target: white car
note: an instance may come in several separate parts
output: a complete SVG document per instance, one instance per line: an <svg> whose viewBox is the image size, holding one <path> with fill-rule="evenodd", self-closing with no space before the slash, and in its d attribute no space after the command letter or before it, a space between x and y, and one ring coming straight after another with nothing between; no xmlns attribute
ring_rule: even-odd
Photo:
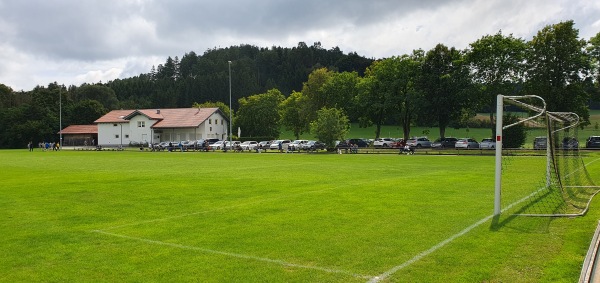
<svg viewBox="0 0 600 283"><path fill-rule="evenodd" d="M223 147L227 150L235 149L235 148L241 144L241 142L237 141L233 141L230 143L229 141L225 141L225 147Z"/></svg>
<svg viewBox="0 0 600 283"><path fill-rule="evenodd" d="M270 145L270 149L273 150L278 150L279 148L280 143L281 145L283 150L285 150L287 149L287 145L292 141L288 140L274 140Z"/></svg>
<svg viewBox="0 0 600 283"><path fill-rule="evenodd" d="M479 144L479 145L481 149L495 149L496 143L494 139L492 138L483 138Z"/></svg>
<svg viewBox="0 0 600 283"><path fill-rule="evenodd" d="M305 144L309 141L307 140L294 140L293 142L289 143L288 148L288 150L293 151L297 151L302 149L304 144Z"/></svg>
<svg viewBox="0 0 600 283"><path fill-rule="evenodd" d="M218 141L214 143L213 143L208 146L209 150L219 150L224 149L225 143L224 141Z"/></svg>
<svg viewBox="0 0 600 283"><path fill-rule="evenodd" d="M469 138L462 138L464 139L459 139L455 144L455 148L476 149L479 148L479 144L475 139Z"/></svg>
<svg viewBox="0 0 600 283"><path fill-rule="evenodd" d="M373 143L374 147L392 147L392 145L396 142L391 138L377 138Z"/></svg>
<svg viewBox="0 0 600 283"><path fill-rule="evenodd" d="M241 143L240 146L242 150L253 150L257 147L258 143L257 141L245 141Z"/></svg>
<svg viewBox="0 0 600 283"><path fill-rule="evenodd" d="M431 141L426 137L415 137L417 138L412 138L408 140L407 141L406 143L409 147L414 148L412 147L421 148L431 148Z"/></svg>

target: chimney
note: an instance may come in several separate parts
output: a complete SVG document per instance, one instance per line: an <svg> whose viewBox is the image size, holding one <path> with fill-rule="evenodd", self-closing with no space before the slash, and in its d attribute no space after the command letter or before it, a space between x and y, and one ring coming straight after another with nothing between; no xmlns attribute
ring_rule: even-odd
<svg viewBox="0 0 600 283"><path fill-rule="evenodd" d="M160 114L160 109L157 109L156 112L156 114Z"/></svg>

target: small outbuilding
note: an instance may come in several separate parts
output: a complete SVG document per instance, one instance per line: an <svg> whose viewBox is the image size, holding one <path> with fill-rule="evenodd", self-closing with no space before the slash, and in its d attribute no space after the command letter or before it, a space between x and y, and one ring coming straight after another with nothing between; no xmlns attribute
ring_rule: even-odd
<svg viewBox="0 0 600 283"><path fill-rule="evenodd" d="M86 145L93 146L95 142L98 138L98 125L71 125L61 130L58 134L62 134L63 138L63 146L84 146Z"/></svg>

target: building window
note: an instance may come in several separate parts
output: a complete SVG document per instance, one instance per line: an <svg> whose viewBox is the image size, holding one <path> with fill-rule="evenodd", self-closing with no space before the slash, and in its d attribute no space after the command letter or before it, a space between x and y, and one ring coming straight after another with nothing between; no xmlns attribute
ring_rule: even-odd
<svg viewBox="0 0 600 283"><path fill-rule="evenodd" d="M209 119L209 124L212 124L212 119Z"/></svg>
<svg viewBox="0 0 600 283"><path fill-rule="evenodd" d="M116 125L118 124L113 124L114 127L118 126Z"/></svg>
<svg viewBox="0 0 600 283"><path fill-rule="evenodd" d="M209 127L209 131L212 132L212 127Z"/></svg>
<svg viewBox="0 0 600 283"><path fill-rule="evenodd" d="M218 125L218 119L215 119L215 124Z"/></svg>
<svg viewBox="0 0 600 283"><path fill-rule="evenodd" d="M137 126L141 128L145 127L145 121L138 121L137 124Z"/></svg>
<svg viewBox="0 0 600 283"><path fill-rule="evenodd" d="M221 125L223 125L223 120L221 120Z"/></svg>
<svg viewBox="0 0 600 283"><path fill-rule="evenodd" d="M125 138L129 138L129 135L127 134L126 133Z"/></svg>
<svg viewBox="0 0 600 283"><path fill-rule="evenodd" d="M115 138L119 138L119 137L118 133L116 136L115 134Z"/></svg>

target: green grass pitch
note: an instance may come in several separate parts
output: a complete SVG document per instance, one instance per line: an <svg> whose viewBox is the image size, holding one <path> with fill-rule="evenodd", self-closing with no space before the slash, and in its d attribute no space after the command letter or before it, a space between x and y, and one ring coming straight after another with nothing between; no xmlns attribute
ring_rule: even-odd
<svg viewBox="0 0 600 283"><path fill-rule="evenodd" d="M0 282L314 282L573 282L578 279L581 265L600 215L600 200L596 199L585 217L551 219L502 216L497 226L492 225L494 160L492 156L444 156L377 154L340 155L334 154L256 154L244 153L92 152L69 151L54 152L0 151L0 212ZM539 181L538 171L527 169L532 164L524 157L512 165L523 167L523 183ZM596 183L600 183L600 162L594 162L600 155L591 153L585 159ZM516 190L505 193L519 195L528 192Z"/></svg>

